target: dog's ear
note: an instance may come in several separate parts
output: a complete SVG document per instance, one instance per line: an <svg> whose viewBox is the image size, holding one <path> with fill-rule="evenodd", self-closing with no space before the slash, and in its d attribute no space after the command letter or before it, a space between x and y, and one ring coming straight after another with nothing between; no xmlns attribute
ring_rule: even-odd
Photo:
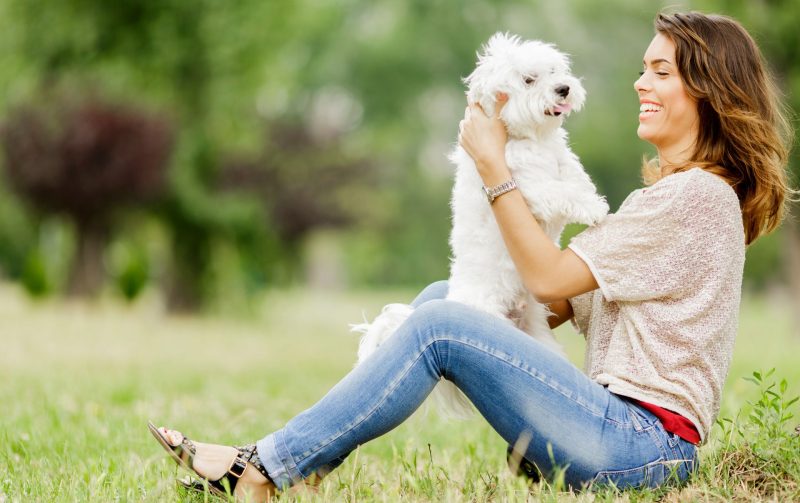
<svg viewBox="0 0 800 503"><path fill-rule="evenodd" d="M496 96L499 91L508 94L512 91L509 84L513 75L513 68L512 61L513 55L520 43L519 37L506 33L498 32L491 37L478 55L478 62L476 68L464 81L468 87L467 96L469 102L479 103L487 115L493 115L496 107Z"/></svg>

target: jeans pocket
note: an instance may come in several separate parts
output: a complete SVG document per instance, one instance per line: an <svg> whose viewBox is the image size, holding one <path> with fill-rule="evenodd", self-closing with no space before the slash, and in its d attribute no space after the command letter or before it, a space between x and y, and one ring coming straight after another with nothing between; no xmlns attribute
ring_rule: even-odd
<svg viewBox="0 0 800 503"><path fill-rule="evenodd" d="M628 416L630 419L635 432L642 432L653 429L654 425L653 418L649 417L640 409L638 405L626 400L626 406L628 410Z"/></svg>
<svg viewBox="0 0 800 503"><path fill-rule="evenodd" d="M662 457L657 460L638 467L622 470L606 470L598 472L592 481L591 486L597 488L610 485L619 489L623 489L649 487L656 487L664 483L666 474L665 461Z"/></svg>

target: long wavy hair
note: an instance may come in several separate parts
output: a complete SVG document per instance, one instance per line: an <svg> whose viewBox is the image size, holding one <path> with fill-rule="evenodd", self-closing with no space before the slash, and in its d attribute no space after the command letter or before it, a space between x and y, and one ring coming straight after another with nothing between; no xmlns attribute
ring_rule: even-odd
<svg viewBox="0 0 800 503"><path fill-rule="evenodd" d="M795 192L790 188L786 169L793 136L792 126L773 79L754 40L738 22L729 17L691 12L670 14L660 13L655 20L656 32L669 38L676 46L676 63L687 92L696 101L700 120L699 132L690 160L670 171L679 173L698 166L725 179L738 195L747 245L780 225L787 211L787 201ZM646 183L652 183L662 176L656 160L645 160L642 171Z"/></svg>

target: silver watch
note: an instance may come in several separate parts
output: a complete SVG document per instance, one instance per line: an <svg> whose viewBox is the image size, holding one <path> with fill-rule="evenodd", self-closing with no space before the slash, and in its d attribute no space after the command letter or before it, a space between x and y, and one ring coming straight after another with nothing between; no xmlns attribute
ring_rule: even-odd
<svg viewBox="0 0 800 503"><path fill-rule="evenodd" d="M491 204L500 196L517 188L517 184L513 178L501 184L491 187L483 186L483 189L487 197L489 203Z"/></svg>

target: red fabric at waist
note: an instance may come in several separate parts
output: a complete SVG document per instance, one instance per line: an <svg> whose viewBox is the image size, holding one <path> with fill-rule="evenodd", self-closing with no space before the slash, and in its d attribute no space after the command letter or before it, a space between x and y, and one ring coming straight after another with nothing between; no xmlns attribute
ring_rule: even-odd
<svg viewBox="0 0 800 503"><path fill-rule="evenodd" d="M653 404L637 400L632 400L653 414L661 421L663 428L667 431L672 433L693 444L699 444L700 440L700 435L695 425L688 419L681 415Z"/></svg>

